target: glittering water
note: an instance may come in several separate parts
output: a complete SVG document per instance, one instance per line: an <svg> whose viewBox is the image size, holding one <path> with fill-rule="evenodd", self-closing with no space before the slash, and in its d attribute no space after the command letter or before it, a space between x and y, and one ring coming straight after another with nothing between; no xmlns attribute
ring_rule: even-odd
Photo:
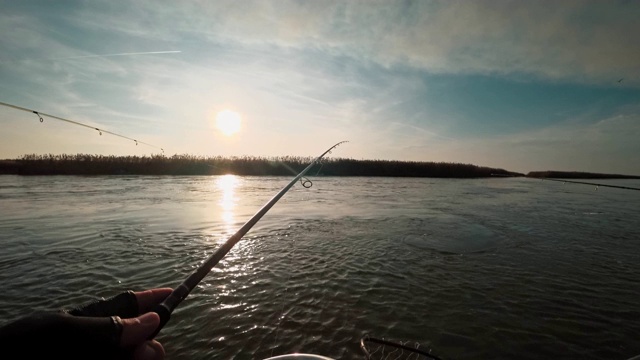
<svg viewBox="0 0 640 360"><path fill-rule="evenodd" d="M625 359L640 353L640 192L526 179L484 179L464 180L372 178L315 178L311 189L297 185L240 241L176 310L158 338L164 345L169 359L258 359L295 352L314 353L341 359L362 359L359 340L364 334L416 343L445 359ZM4 288L0 296L0 321L5 322L34 310L70 306L125 290L177 285L291 179L280 177L34 177L0 176L0 280ZM606 181L639 188L639 181Z"/></svg>

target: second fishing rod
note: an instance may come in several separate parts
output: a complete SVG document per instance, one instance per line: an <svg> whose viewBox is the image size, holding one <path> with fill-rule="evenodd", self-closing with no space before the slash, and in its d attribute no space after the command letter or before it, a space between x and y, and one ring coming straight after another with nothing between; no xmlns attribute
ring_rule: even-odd
<svg viewBox="0 0 640 360"><path fill-rule="evenodd" d="M193 272L177 287L173 291L163 302L153 309L160 317L160 324L156 331L150 338L154 338L170 319L172 313L197 285L220 261L233 247L277 202L297 181L301 180L304 176L312 167L320 162L324 156L340 145L347 141L342 141L332 146L315 159L304 169L299 173L282 189L274 196L252 217L200 266Z"/></svg>

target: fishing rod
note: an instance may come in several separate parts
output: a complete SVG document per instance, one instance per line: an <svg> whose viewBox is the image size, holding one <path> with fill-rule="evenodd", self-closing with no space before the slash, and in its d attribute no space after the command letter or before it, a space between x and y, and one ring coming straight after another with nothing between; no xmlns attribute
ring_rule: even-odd
<svg viewBox="0 0 640 360"><path fill-rule="evenodd" d="M591 185L596 187L596 189L601 186L603 187L620 188L618 189L635 190L640 191L640 188L616 185L579 181L568 180L559 178L544 177L540 177L524 176L525 178L534 179L539 179L542 181L546 180L567 183L571 183L580 184ZM491 174L491 176L500 177L516 177L516 176L500 174Z"/></svg>
<svg viewBox="0 0 640 360"><path fill-rule="evenodd" d="M635 190L640 191L640 188L631 187L625 186L612 185L608 184L596 183L578 181L574 181L562 179L550 178L541 178L542 181L546 180L553 181L561 182L591 185L596 186L596 189L601 186L604 187L618 188L620 189Z"/></svg>
<svg viewBox="0 0 640 360"><path fill-rule="evenodd" d="M27 112L32 113L38 116L40 122L43 124L44 120L43 116L51 118L76 125L77 125L98 131L99 135L105 133L129 140L133 141L136 145L141 144L149 146L155 148L160 149L164 154L164 149L160 147L144 142L126 136L103 129L68 119L49 114L44 113L22 107L2 102L0 102L0 105Z"/></svg>
<svg viewBox="0 0 640 360"><path fill-rule="evenodd" d="M193 272L188 276L186 280L173 290L171 294L161 303L152 310L160 316L160 324L156 331L149 339L153 339L169 320L173 311L211 270L254 225L260 220L281 197L316 164L320 162L323 157L337 147L348 141L341 141L328 149L323 153L312 161L306 168L299 173L281 190L270 200L214 253L201 265Z"/></svg>

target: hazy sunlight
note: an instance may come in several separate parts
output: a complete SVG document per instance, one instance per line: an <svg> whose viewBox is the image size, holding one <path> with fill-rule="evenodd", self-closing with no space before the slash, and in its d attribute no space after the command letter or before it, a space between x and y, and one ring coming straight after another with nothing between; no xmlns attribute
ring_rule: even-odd
<svg viewBox="0 0 640 360"><path fill-rule="evenodd" d="M216 115L216 126L221 132L227 136L230 136L236 133L240 130L241 121L241 117L239 113L229 110L225 110L220 112Z"/></svg>
<svg viewBox="0 0 640 360"><path fill-rule="evenodd" d="M222 209L221 217L225 224L228 233L235 232L234 225L234 209L236 205L237 199L235 195L235 189L240 181L236 175L224 175L216 179L216 185L222 192L219 204Z"/></svg>

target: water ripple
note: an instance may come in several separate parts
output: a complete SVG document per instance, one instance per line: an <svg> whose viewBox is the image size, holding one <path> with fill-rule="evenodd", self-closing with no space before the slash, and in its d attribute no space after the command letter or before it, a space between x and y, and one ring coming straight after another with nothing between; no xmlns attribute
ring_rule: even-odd
<svg viewBox="0 0 640 360"><path fill-rule="evenodd" d="M366 334L415 342L446 359L534 359L547 358L624 359L640 353L637 296L640 291L637 275L640 270L638 215L640 200L626 193L582 192L557 192L523 180L355 179L320 178L311 190L295 189L237 244L177 309L159 337L171 358L207 359L248 358L256 359L298 351L345 359L362 357L358 339ZM229 228L236 229L287 179L243 178L236 190L240 204L233 224L217 221L216 190L210 177L69 177L0 178L0 193L4 206L0 220L4 248L0 256L0 279L5 287L0 318L7 321L32 310L66 306L121 291L179 284L229 237Z"/></svg>

